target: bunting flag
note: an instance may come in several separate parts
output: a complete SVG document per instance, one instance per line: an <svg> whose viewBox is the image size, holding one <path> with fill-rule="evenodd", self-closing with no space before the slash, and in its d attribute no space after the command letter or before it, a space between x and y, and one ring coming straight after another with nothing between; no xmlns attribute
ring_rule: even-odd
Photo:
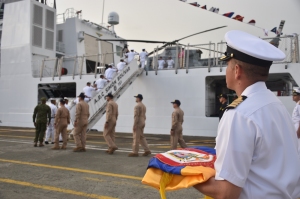
<svg viewBox="0 0 300 199"><path fill-rule="evenodd" d="M148 168L145 175L142 180L142 183L153 187L159 190L162 199L166 199L165 192L166 191L176 190L191 187L197 184L206 182L211 177L215 176L214 163L216 159L216 154L215 149L207 147L196 147L190 148L172 150L165 153L158 154L149 161Z"/></svg>
<svg viewBox="0 0 300 199"><path fill-rule="evenodd" d="M249 21L248 24L253 25L257 24L256 23L256 21L252 19L252 20Z"/></svg>
<svg viewBox="0 0 300 199"><path fill-rule="evenodd" d="M206 10L207 9L206 5L202 6L201 8Z"/></svg>
<svg viewBox="0 0 300 199"><path fill-rule="evenodd" d="M276 34L277 34L277 27L275 27L270 31L272 32Z"/></svg>
<svg viewBox="0 0 300 199"><path fill-rule="evenodd" d="M211 7L209 10L209 11L214 12L214 11L216 8L215 7Z"/></svg>
<svg viewBox="0 0 300 199"><path fill-rule="evenodd" d="M180 0L178 1L186 2L188 0Z"/></svg>
<svg viewBox="0 0 300 199"><path fill-rule="evenodd" d="M269 30L263 29L265 36L268 36L268 31Z"/></svg>
<svg viewBox="0 0 300 199"><path fill-rule="evenodd" d="M218 14L219 12L219 8L217 8L214 10L215 11L213 12Z"/></svg>
<svg viewBox="0 0 300 199"><path fill-rule="evenodd" d="M233 19L243 22L244 17L239 15L236 15L236 16L231 19Z"/></svg>
<svg viewBox="0 0 300 199"><path fill-rule="evenodd" d="M188 3L191 5L198 7L201 7L199 6L201 5L196 2L192 3Z"/></svg>
<svg viewBox="0 0 300 199"><path fill-rule="evenodd" d="M222 15L225 16L229 18L231 18L234 14L234 12L229 12Z"/></svg>

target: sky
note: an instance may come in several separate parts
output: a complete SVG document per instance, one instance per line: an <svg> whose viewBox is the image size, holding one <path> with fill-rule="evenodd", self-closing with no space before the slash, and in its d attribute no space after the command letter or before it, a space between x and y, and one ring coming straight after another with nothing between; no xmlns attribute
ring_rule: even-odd
<svg viewBox="0 0 300 199"><path fill-rule="evenodd" d="M208 9L212 7L216 7L220 9L219 15L200 8L195 7L178 0L105 0L104 13L104 23L107 23L108 14L113 11L117 12L120 17L120 24L114 27L118 36L127 39L137 39L167 41L172 41L194 33L220 26L226 25L228 27L199 35L181 41L181 43L199 44L211 42L219 42L224 39L224 35L227 31L235 29L243 30L260 37L264 37L264 29L270 30L279 25L281 20L286 20L285 26L283 30L283 34L300 33L300 25L299 21L300 17L300 0L247 0L199 0L198 2L201 6L206 5ZM63 13L68 8L73 8L76 10L82 10L82 14L83 18L100 24L102 19L103 0L57 0L57 13ZM228 12L234 12L245 17L243 23L224 17L220 15ZM143 47L150 51L158 45L156 44L129 43L131 48L135 48L139 52ZM246 24L252 19L256 20L256 27ZM276 35L269 32L269 38ZM187 0L188 3L195 2L194 0Z"/></svg>

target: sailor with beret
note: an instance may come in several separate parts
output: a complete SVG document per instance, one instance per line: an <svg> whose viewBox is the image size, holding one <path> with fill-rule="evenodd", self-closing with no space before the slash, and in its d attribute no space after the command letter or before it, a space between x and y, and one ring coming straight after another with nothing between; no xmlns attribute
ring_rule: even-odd
<svg viewBox="0 0 300 199"><path fill-rule="evenodd" d="M171 149L177 149L177 144L178 142L181 148L186 148L187 146L183 138L182 133L183 130L182 125L184 121L184 113L180 107L181 103L179 100L175 100L172 102L174 110L172 114L172 122L170 134L171 139Z"/></svg>
<svg viewBox="0 0 300 199"><path fill-rule="evenodd" d="M151 152L148 146L147 141L144 135L144 131L146 118L146 106L142 103L143 97L143 95L139 94L135 96L134 96L136 100L136 105L134 108L134 115L133 134L133 146L132 144L133 152L127 155L130 157L138 157L139 147L140 143L144 150L143 156L147 156L151 154Z"/></svg>
<svg viewBox="0 0 300 199"><path fill-rule="evenodd" d="M45 144L49 144L48 140L49 140L50 136L51 138L51 143L54 144L55 137L54 139L55 133L55 128L54 123L57 110L56 101L56 99L52 98L50 98L50 104L49 106L51 110L51 120L47 128L45 140Z"/></svg>
<svg viewBox="0 0 300 199"><path fill-rule="evenodd" d="M285 199L297 198L293 194L297 186L300 175L300 161L298 157L298 144L294 126L288 112L282 103L271 91L267 89L265 82L268 77L270 67L273 61L279 61L285 59L285 54L281 51L269 43L257 37L241 31L234 30L226 33L225 37L227 44L227 50L224 57L220 60L227 61L226 78L227 88L234 90L239 97L231 104L227 107L223 117L220 122L218 129L218 135L216 139L216 154L217 158L215 164L216 175L203 184L195 185L195 188L204 194L213 198L248 199L260 198Z"/></svg>
<svg viewBox="0 0 300 199"><path fill-rule="evenodd" d="M43 143L44 136L47 126L48 123L48 126L51 120L51 110L49 106L47 105L46 104L47 99L43 97L41 99L41 104L37 105L34 110L33 117L33 122L36 130L34 142L34 147L37 147L37 143L38 141L40 142L39 145L40 147L44 146Z"/></svg>
<svg viewBox="0 0 300 199"><path fill-rule="evenodd" d="M220 121L224 113L225 109L226 108L228 104L227 103L227 94L220 94L218 97L221 104L219 111L219 119Z"/></svg>
<svg viewBox="0 0 300 199"><path fill-rule="evenodd" d="M292 118L296 131L298 140L298 150L300 155L300 124L299 126L300 122L300 88L297 88L293 90L293 101L296 102L296 105L293 111Z"/></svg>

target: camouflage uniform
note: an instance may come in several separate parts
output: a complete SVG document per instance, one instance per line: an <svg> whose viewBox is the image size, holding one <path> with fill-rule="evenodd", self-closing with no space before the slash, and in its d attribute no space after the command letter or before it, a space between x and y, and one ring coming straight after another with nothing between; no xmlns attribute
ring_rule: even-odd
<svg viewBox="0 0 300 199"><path fill-rule="evenodd" d="M46 130L47 124L47 117L49 118L48 122L50 123L51 117L51 110L49 106L45 104L40 104L35 107L33 117L33 122L36 123L36 133L34 141L35 143L39 140L41 144L43 142L44 136Z"/></svg>

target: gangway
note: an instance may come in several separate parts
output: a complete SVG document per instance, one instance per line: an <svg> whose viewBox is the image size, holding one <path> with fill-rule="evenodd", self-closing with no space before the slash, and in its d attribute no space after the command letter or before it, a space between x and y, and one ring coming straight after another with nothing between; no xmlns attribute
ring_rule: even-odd
<svg viewBox="0 0 300 199"><path fill-rule="evenodd" d="M119 99L120 97L127 89L132 83L138 77L143 73L144 69L139 68L139 67L136 61L133 61L128 65L120 72L96 95L88 102L90 115L88 122L87 133L93 128L93 127L102 117L105 114L106 110L105 110L107 102L106 101L105 96L110 93L114 96L115 101ZM71 120L73 124L75 120L75 118L76 106L75 105L71 107L70 112ZM74 133L72 132L71 131L71 135ZM71 139L73 137L72 136L70 136Z"/></svg>

